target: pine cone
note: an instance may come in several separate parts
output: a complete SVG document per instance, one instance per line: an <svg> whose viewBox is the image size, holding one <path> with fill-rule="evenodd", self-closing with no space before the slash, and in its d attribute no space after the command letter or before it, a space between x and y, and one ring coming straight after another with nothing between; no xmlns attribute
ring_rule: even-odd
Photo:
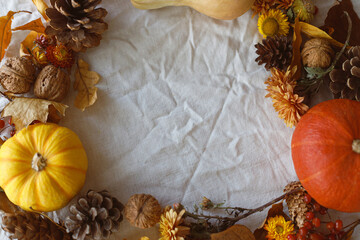
<svg viewBox="0 0 360 240"><path fill-rule="evenodd" d="M276 36L274 37L268 37L262 41L262 45L261 43L256 44L254 48L257 48L256 53L260 56L254 60L260 65L265 63L265 69L269 70L274 67L280 70L286 70L290 64L292 59L292 39L285 36Z"/></svg>
<svg viewBox="0 0 360 240"><path fill-rule="evenodd" d="M306 192L304 188L302 186L300 182L291 182L285 187L284 192L287 193L298 188L301 188L301 190L295 193L286 196L286 201L289 211L290 216L292 221L296 222L296 225L300 228L302 227L305 222L306 218L306 213L309 209L307 204L305 202L304 197Z"/></svg>
<svg viewBox="0 0 360 240"><path fill-rule="evenodd" d="M70 240L71 238L69 234L68 234L57 225L52 222L48 219L38 214L29 212L18 211L14 213L6 213L2 218L2 227L6 232L10 233L10 239L27 240L32 240L36 239L41 240Z"/></svg>
<svg viewBox="0 0 360 240"><path fill-rule="evenodd" d="M360 101L360 46L356 46L351 48L344 54L340 63L342 63L341 67L333 69L329 74L331 82L330 83L330 89L334 95L335 98L339 98L355 100Z"/></svg>
<svg viewBox="0 0 360 240"><path fill-rule="evenodd" d="M106 191L97 192L89 190L86 196L79 198L77 204L70 205L70 211L74 216L68 216L65 220L65 225L67 232L71 232L73 239L83 240L87 236L96 240L110 237L112 232L116 232L119 228L121 222L123 218L122 213L124 206L117 199L113 197Z"/></svg>
<svg viewBox="0 0 360 240"><path fill-rule="evenodd" d="M51 5L54 7L46 9L46 14L50 19L50 25L46 27L45 34L52 36L56 36L57 40L77 52L84 51L88 48L98 46L100 43L102 33L109 27L102 19L107 15L107 11L103 8L95 8L102 0L51 0Z"/></svg>

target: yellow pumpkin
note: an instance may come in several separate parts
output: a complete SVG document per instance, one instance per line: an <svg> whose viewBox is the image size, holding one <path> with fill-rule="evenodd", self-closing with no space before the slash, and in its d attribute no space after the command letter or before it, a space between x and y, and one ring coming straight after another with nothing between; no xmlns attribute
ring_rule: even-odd
<svg viewBox="0 0 360 240"><path fill-rule="evenodd" d="M227 20L231 20L236 18L240 16L250 9L253 4L255 0L131 0L132 4L137 8L142 9L155 9L170 6L186 6L191 7L196 10L208 16L218 19Z"/></svg>
<svg viewBox="0 0 360 240"><path fill-rule="evenodd" d="M33 210L46 212L56 210L66 206L71 199L79 192L85 181L86 173L88 164L86 154L82 144L77 135L67 128L54 124L36 124L23 129L3 144L0 150L0 185L4 190L10 201L24 209L29 211Z"/></svg>

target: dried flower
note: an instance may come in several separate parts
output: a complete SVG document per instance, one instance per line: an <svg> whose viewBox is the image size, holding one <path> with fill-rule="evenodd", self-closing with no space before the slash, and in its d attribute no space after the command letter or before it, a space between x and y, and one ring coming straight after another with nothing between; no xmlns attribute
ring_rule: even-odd
<svg viewBox="0 0 360 240"><path fill-rule="evenodd" d="M287 35L289 31L289 24L287 16L280 10L276 9L270 9L269 11L260 15L258 22L258 27L259 31L263 36L265 38L268 36L283 35Z"/></svg>
<svg viewBox="0 0 360 240"><path fill-rule="evenodd" d="M314 16L316 9L314 4L312 0L295 0L293 4L293 8L294 12L298 17L299 15L300 20L307 22L311 22L314 17Z"/></svg>
<svg viewBox="0 0 360 240"><path fill-rule="evenodd" d="M211 200L205 197L203 197L203 199L201 203L200 204L201 209L205 210L208 209L212 209L210 208L214 207L214 205Z"/></svg>
<svg viewBox="0 0 360 240"><path fill-rule="evenodd" d="M168 206L168 207L165 208L164 212L161 216L160 224L160 228L161 238L158 240L184 240L184 239L190 232L190 228L185 226L181 226L179 225L183 222L182 218L185 212L185 209L181 210L178 214L175 210Z"/></svg>
<svg viewBox="0 0 360 240"><path fill-rule="evenodd" d="M267 222L267 224L265 224L264 229L268 231L266 238L270 239L279 240L287 240L287 236L291 234L294 230L294 227L291 221L286 221L284 217L282 216L274 216L276 217L269 218Z"/></svg>
<svg viewBox="0 0 360 240"><path fill-rule="evenodd" d="M42 35L37 35L37 36L34 42L35 44L44 49L46 49L49 45L53 45L55 42L54 38L46 35L44 34L40 34Z"/></svg>
<svg viewBox="0 0 360 240"><path fill-rule="evenodd" d="M64 68L69 68L73 65L74 61L73 54L72 50L68 48L65 45L61 44L56 46L52 45L51 45L46 48L46 56L47 58L54 66Z"/></svg>
<svg viewBox="0 0 360 240"><path fill-rule="evenodd" d="M35 59L34 63L37 65L44 66L48 64L49 63L46 56L46 52L40 47L36 45L36 46L33 47L31 51L34 61Z"/></svg>
<svg viewBox="0 0 360 240"><path fill-rule="evenodd" d="M296 81L293 80L292 77L296 71L296 66L290 70L289 67L286 72L281 71L275 68L271 69L272 76L264 83L268 85L266 90L269 92L265 97L269 97L272 98L274 108L279 113L279 118L283 119L288 127L292 127L296 125L300 119L302 115L304 115L309 108L306 104L302 103L304 100L304 98L294 94L294 89L296 85Z"/></svg>
<svg viewBox="0 0 360 240"><path fill-rule="evenodd" d="M275 3L275 0L255 0L255 1L252 7L253 12L253 16L260 13L264 13L270 9Z"/></svg>
<svg viewBox="0 0 360 240"><path fill-rule="evenodd" d="M276 0L277 8L285 9L286 10L291 7L294 1L295 0Z"/></svg>

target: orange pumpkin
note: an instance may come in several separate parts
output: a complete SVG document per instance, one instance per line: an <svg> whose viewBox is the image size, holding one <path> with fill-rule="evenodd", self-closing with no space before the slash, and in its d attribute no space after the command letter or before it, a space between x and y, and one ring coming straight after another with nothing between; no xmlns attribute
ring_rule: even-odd
<svg viewBox="0 0 360 240"><path fill-rule="evenodd" d="M26 210L47 211L51 211L59 209L63 207L77 194L84 184L88 164L86 154L82 144L76 134L67 128L59 126L55 124L36 124L23 129L18 133L3 144L0 150L0 185L4 190L10 201Z"/></svg>
<svg viewBox="0 0 360 240"><path fill-rule="evenodd" d="M315 200L322 205L328 208L346 212L360 212L360 146L360 103L352 100L337 99L320 103L308 111L301 119L294 132L291 145L293 162L295 169L300 181L304 187Z"/></svg>

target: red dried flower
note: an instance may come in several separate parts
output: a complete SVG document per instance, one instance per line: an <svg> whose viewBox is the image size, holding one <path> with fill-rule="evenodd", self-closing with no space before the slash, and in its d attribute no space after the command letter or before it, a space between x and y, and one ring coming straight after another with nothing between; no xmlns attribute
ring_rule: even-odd
<svg viewBox="0 0 360 240"><path fill-rule="evenodd" d="M53 64L54 66L64 68L69 68L73 65L74 61L73 54L72 50L68 48L62 44L54 46L55 45L49 45L46 49L46 56L49 62Z"/></svg>

